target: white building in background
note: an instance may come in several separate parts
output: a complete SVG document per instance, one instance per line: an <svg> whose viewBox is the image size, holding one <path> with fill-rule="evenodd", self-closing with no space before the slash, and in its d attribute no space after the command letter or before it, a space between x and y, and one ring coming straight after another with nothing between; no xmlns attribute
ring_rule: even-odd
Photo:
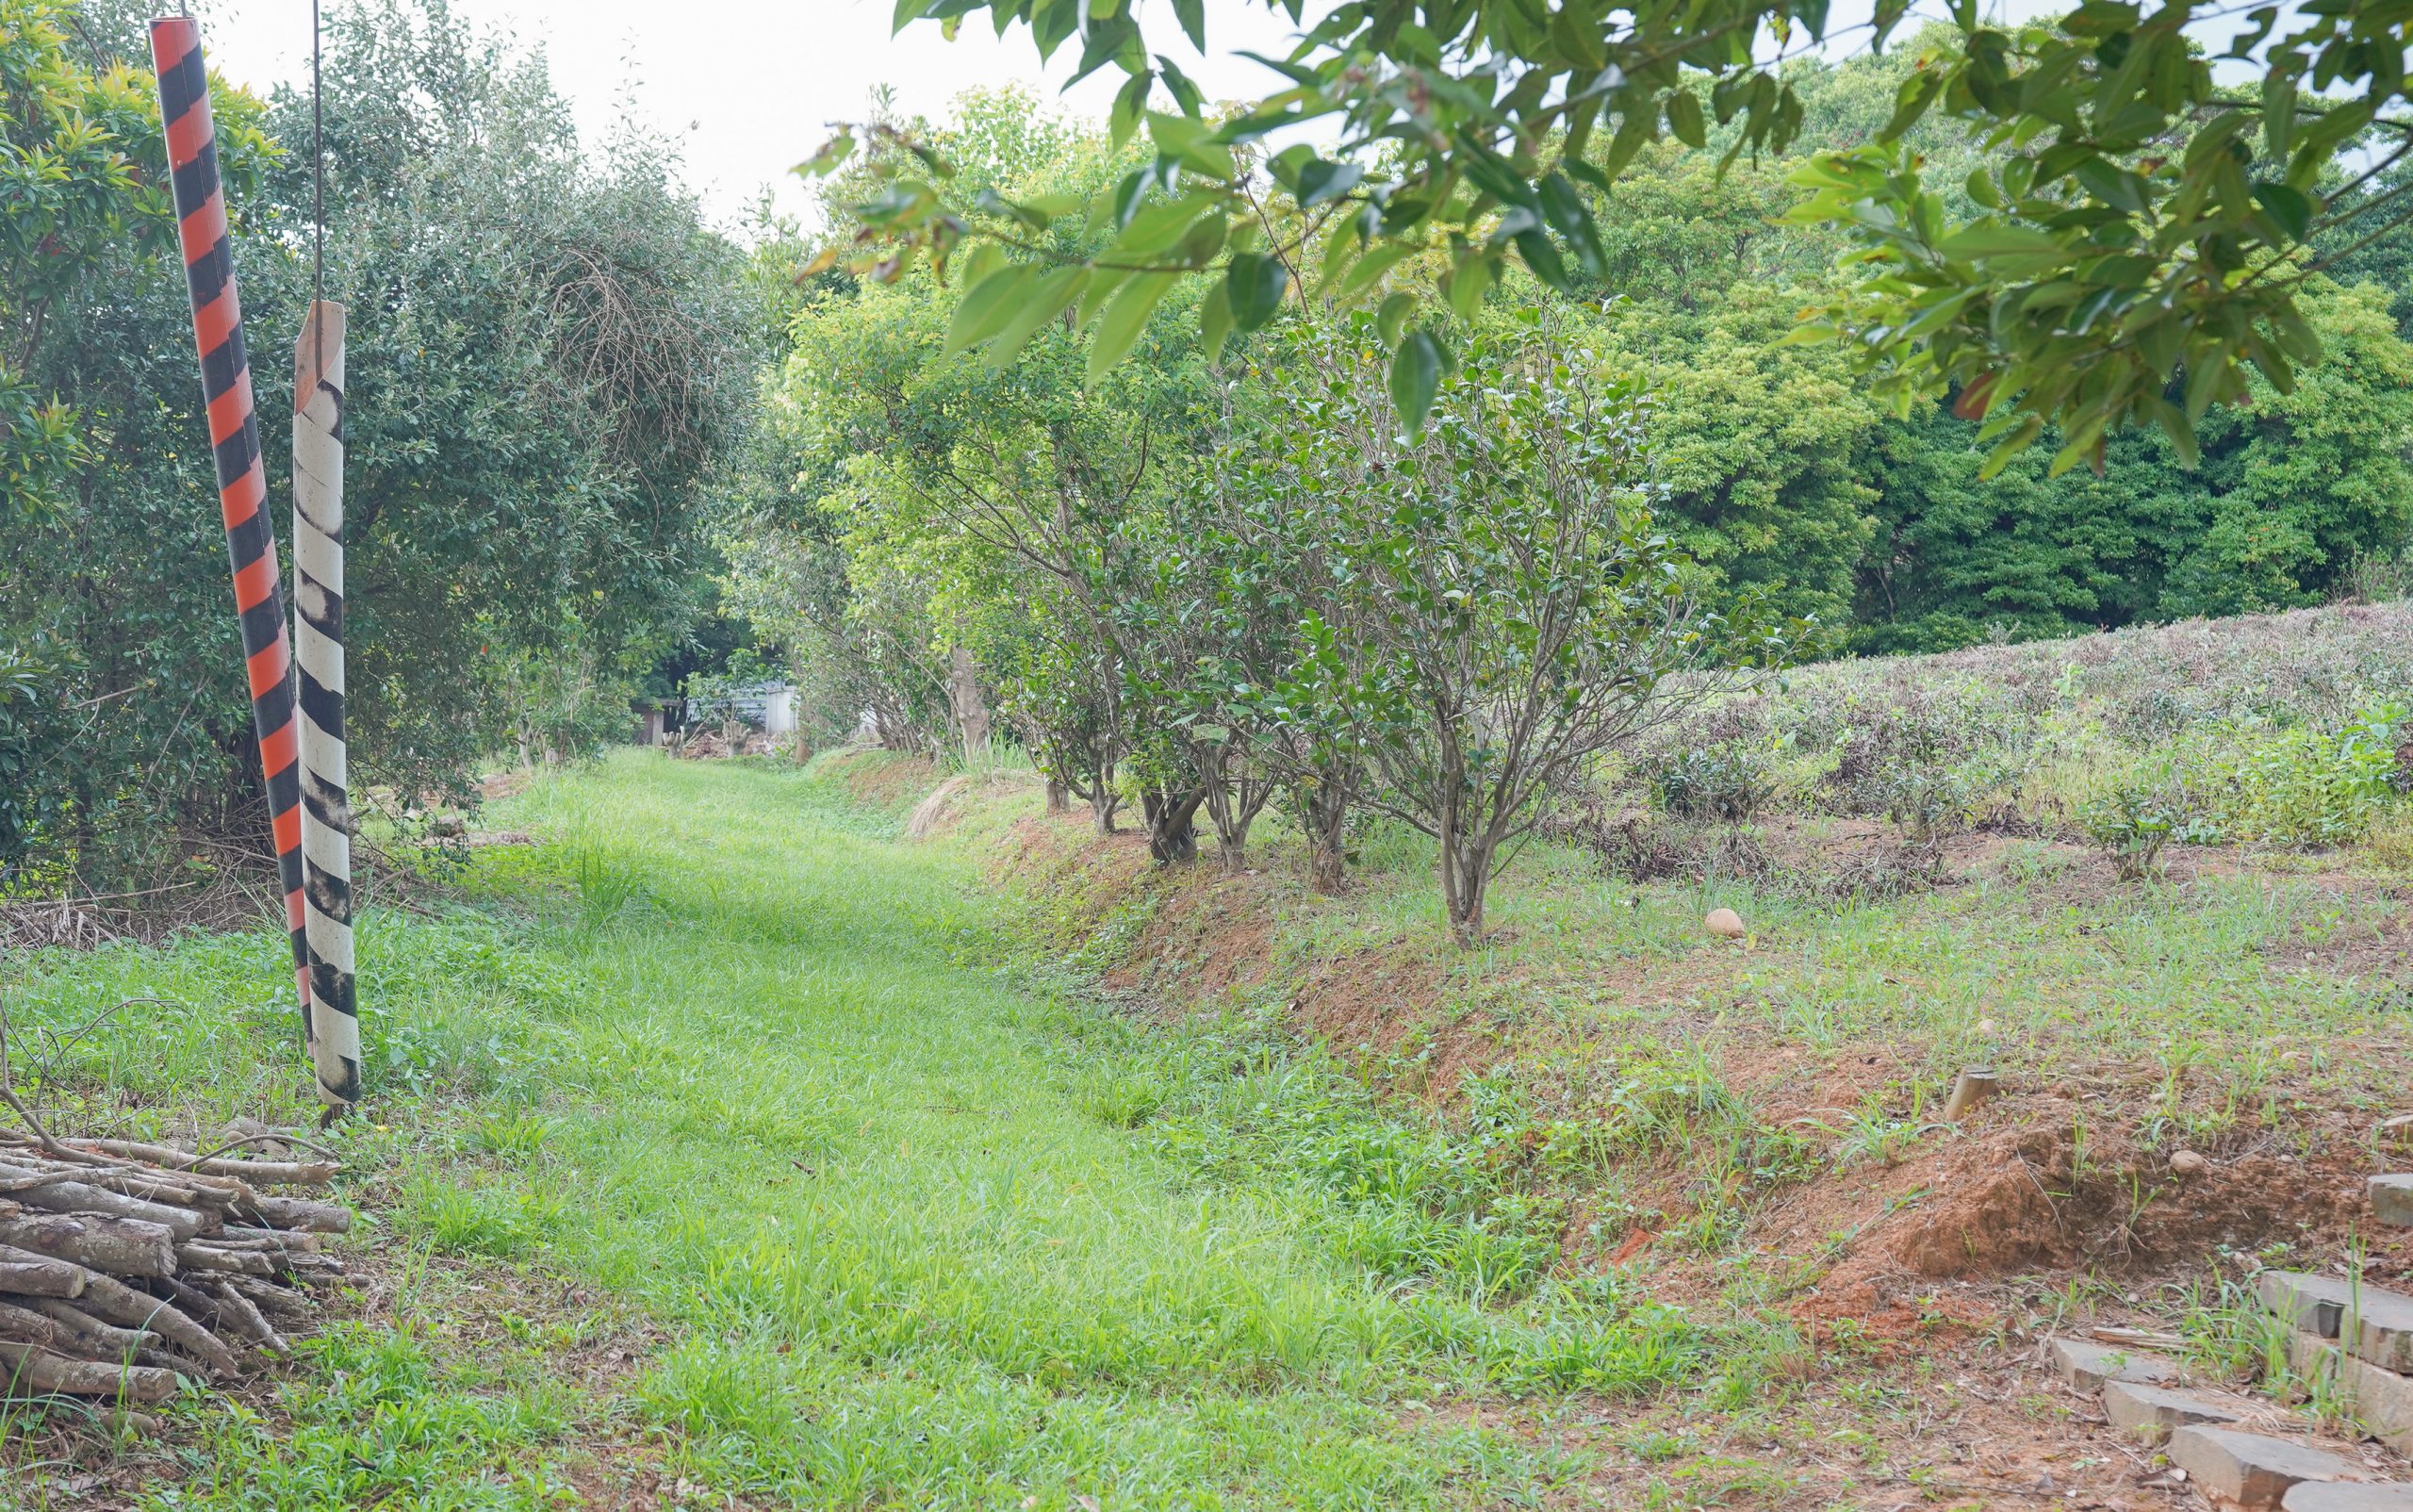
<svg viewBox="0 0 2413 1512"><path fill-rule="evenodd" d="M686 699L685 721L690 726L704 725L731 717L747 726L774 735L792 733L796 730L796 690L789 683L775 681L737 686L715 698Z"/></svg>

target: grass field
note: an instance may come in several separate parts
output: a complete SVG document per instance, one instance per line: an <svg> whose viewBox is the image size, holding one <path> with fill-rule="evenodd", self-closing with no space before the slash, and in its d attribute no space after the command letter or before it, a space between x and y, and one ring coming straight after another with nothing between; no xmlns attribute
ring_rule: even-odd
<svg viewBox="0 0 2413 1512"><path fill-rule="evenodd" d="M2299 655L2241 631L2244 672L2183 638L2074 676L2068 654L2011 647L1932 666L1828 668L1640 759L1627 784L1528 848L1500 883L1486 947L1459 952L1440 924L1424 842L1378 824L1358 834L1354 891L1335 900L1305 889L1295 838L1269 820L1248 875L1153 872L1136 836L1101 844L1016 771L969 773L934 806L933 839L906 842L904 816L945 774L878 752L815 761L673 762L639 752L539 781L487 816L537 841L472 847L428 912L386 908L362 930L372 1099L343 1129L367 1284L290 1375L179 1403L161 1442L115 1444L34 1407L9 1418L0 1506L1855 1507L2120 1505L2155 1467L2041 1373L2040 1337L2091 1320L2179 1330L2204 1371L2293 1390L2242 1294L2256 1266L2358 1264L2375 1281L2413 1280L2413 1248L2362 1225L2359 1175L2413 1155L2375 1131L2413 1081L2398 797L2334 780L2370 634L2329 626ZM306 1115L280 936L263 931L0 961L21 1079L68 1127L158 1133L239 1112L288 1123ZM2136 878L2078 811L2138 777L2225 801L2229 834L2196 826ZM1672 769L1759 791L1748 813L1683 813L1663 773ZM1956 1071L1982 1060L2002 1073L2004 1094L1956 1126L1936 1112ZM1962 816L1920 821L1885 784L1924 770ZM1840 708L1891 757L1854 764L1850 741L1798 738ZM2136 714L2169 683L2191 700L2178 737ZM2327 843L2236 829L2276 814L2332 826ZM1726 903L1751 927L1739 947L1703 935L1702 912ZM2352 1434L2316 1399L2303 1427Z"/></svg>
<svg viewBox="0 0 2413 1512"><path fill-rule="evenodd" d="M1580 1470L1579 1459L1432 1404L1502 1375L1584 1377L1635 1390L1699 1372L1699 1341L1682 1322L1575 1290L1522 1315L1482 1310L1482 1287L1403 1295L1334 1252L1335 1200L1288 1169L1208 1181L1135 1141L1099 1094L1162 1062L1071 999L1021 990L991 969L993 912L960 862L890 846L887 832L798 773L627 759L533 792L513 815L556 837L541 848L487 850L467 881L488 904L371 920L363 979L383 1087L353 1141L386 1282L362 1301L370 1320L315 1343L301 1376L238 1407L198 1398L180 1410L177 1482L152 1450L10 1486L29 1506L101 1482L162 1507L542 1506L643 1484L659 1504L719 1505L723 1492L800 1504L1025 1505L1466 1505L1533 1498ZM42 959L13 971L8 998L20 1026L66 1025L123 994L158 995L68 1050L44 1094L69 1122L143 1124L178 1106L291 1117L300 1082L275 992L279 941L264 935ZM1337 1159L1416 1161L1371 1108L1265 1045L1217 1044L1260 1060L1257 1105L1314 1125ZM24 1421L18 1452L41 1450L46 1428Z"/></svg>

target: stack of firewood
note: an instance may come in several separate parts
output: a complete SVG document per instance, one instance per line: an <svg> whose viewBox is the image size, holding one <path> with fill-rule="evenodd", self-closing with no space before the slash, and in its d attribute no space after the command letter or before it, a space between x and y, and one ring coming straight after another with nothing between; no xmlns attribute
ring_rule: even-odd
<svg viewBox="0 0 2413 1512"><path fill-rule="evenodd" d="M339 1262L321 1250L320 1235L346 1232L351 1215L340 1207L265 1190L326 1185L339 1169L331 1159L239 1157L237 1150L262 1146L286 1157L303 1156L271 1134L243 1135L204 1153L116 1140L73 1140L0 1129L0 1376L9 1395L63 1394L125 1404L158 1402L178 1390L179 1377L203 1382L228 1379L287 1352L286 1334L312 1327L320 1309L314 1290L344 1278Z"/></svg>

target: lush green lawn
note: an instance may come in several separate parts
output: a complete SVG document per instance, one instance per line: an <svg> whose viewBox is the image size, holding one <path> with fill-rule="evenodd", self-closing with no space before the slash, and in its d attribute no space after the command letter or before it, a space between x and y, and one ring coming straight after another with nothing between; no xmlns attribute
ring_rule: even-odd
<svg viewBox="0 0 2413 1512"><path fill-rule="evenodd" d="M657 1473L689 1504L1025 1506L1522 1505L1582 1475L1583 1462L1464 1406L1497 1392L1645 1391L1693 1379L1743 1399L1782 1331L1712 1343L1681 1316L1543 1277L1555 1214L1525 1214L1486 1187L1481 1151L1388 1119L1333 1066L1239 1019L1182 1033L1137 1029L994 964L1012 952L963 861L906 846L808 775L748 764L673 763L632 755L533 790L504 814L546 843L482 851L467 881L491 903L424 920L388 910L369 919L363 979L380 1096L353 1126L364 1196L387 1208L370 1241L397 1289L369 1323L336 1332L262 1415L200 1400L180 1412L182 1484L151 1488L155 1506L536 1506L602 1499ZM19 1020L61 1025L137 990L179 1000L137 1007L68 1054L44 1095L69 1118L158 1122L184 1105L291 1116L306 1077L287 1044L276 937L48 958L14 969ZM596 1371L596 1339L617 1328L636 1357ZM606 1306L575 1304L545 1276L592 1288Z"/></svg>

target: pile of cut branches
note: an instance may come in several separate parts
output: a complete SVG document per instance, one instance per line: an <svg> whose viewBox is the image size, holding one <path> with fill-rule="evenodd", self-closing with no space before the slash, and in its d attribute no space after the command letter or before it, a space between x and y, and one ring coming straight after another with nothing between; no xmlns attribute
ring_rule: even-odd
<svg viewBox="0 0 2413 1512"><path fill-rule="evenodd" d="M0 1011L0 1100L25 1126L0 1129L0 1395L98 1398L132 1427L154 1426L128 1405L162 1402L188 1381L227 1380L289 1352L285 1334L315 1325L320 1308L313 1291L345 1277L319 1236L348 1231L351 1213L339 1206L269 1189L324 1188L338 1174L338 1163L295 1133L238 1122L214 1148L194 1151L121 1139L61 1139L21 1098L10 1074L8 1022ZM69 1037L70 1044L127 1006L123 1002Z"/></svg>
<svg viewBox="0 0 2413 1512"><path fill-rule="evenodd" d="M116 1140L75 1141L0 1131L0 1375L13 1395L62 1394L107 1399L117 1405L161 1401L179 1389L179 1377L203 1382L230 1378L288 1351L285 1332L313 1325L320 1310L313 1290L344 1278L338 1260L322 1251L320 1236L348 1230L351 1214L340 1207L263 1189L323 1186L339 1169L332 1159L234 1158L233 1149L284 1137L249 1135L207 1155Z"/></svg>

